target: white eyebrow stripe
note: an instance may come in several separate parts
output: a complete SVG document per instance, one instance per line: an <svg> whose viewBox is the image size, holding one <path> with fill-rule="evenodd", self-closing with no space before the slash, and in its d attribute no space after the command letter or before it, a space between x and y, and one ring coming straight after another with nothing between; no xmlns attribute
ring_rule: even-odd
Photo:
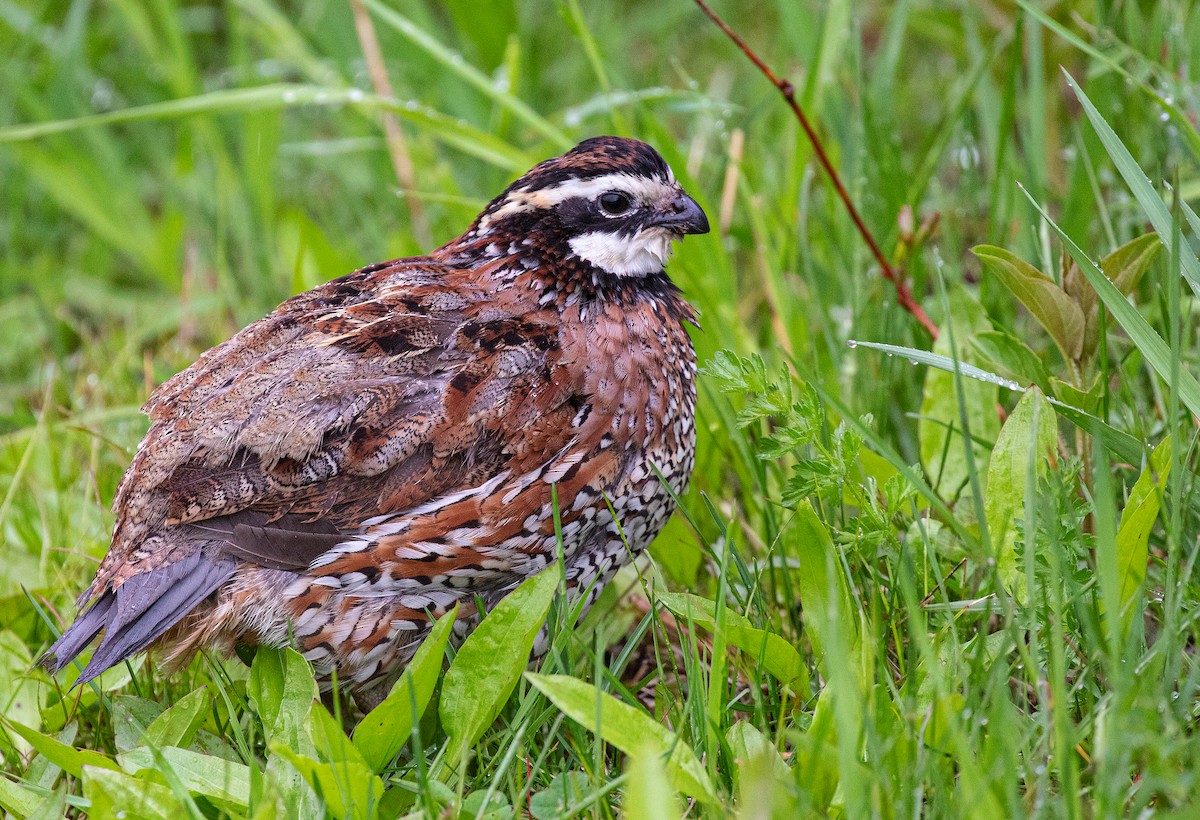
<svg viewBox="0 0 1200 820"><path fill-rule="evenodd" d="M636 176L622 172L618 172L588 179L569 179L552 187L534 190L519 189L512 191L504 205L486 218L486 223L513 214L531 210L551 208L573 198L592 198L609 191L620 191L633 197L637 201L643 203L674 196L679 188L673 181L654 177Z"/></svg>
<svg viewBox="0 0 1200 820"><path fill-rule="evenodd" d="M608 191L619 191L629 194L639 201L644 202L675 195L675 186L669 182L656 177L635 176L625 173L615 173L584 180L567 180L554 187L545 189L539 192L551 206L573 198L592 198Z"/></svg>

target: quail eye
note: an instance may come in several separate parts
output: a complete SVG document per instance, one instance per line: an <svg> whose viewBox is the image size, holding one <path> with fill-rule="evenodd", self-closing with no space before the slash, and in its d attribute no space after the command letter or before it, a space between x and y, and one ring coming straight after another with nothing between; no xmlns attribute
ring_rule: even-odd
<svg viewBox="0 0 1200 820"><path fill-rule="evenodd" d="M626 194L618 192L609 192L602 194L599 198L599 203L602 210L607 214L613 216L624 214L632 208L632 203L630 199Z"/></svg>

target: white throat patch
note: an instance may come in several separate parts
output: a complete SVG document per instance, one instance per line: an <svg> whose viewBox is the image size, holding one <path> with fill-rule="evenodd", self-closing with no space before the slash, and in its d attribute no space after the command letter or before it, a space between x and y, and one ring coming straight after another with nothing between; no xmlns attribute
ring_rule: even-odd
<svg viewBox="0 0 1200 820"><path fill-rule="evenodd" d="M609 232L591 232L571 238L568 243L576 255L611 274L619 276L645 276L662 271L671 253L674 234L656 226L639 231L632 236L625 237Z"/></svg>

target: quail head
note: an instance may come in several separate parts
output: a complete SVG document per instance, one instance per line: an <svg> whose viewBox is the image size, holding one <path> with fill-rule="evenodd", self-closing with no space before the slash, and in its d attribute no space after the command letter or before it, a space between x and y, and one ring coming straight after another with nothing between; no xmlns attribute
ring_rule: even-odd
<svg viewBox="0 0 1200 820"><path fill-rule="evenodd" d="M708 219L655 150L638 140L599 136L533 168L492 201L463 234L428 255L376 263L289 299L156 389L144 408L152 423L117 491L113 543L80 602L81 613L42 659L55 672L101 636L78 681L86 681L133 654L154 645L174 664L205 646L228 651L238 644L293 645L311 661L323 682L332 678L369 701L407 662L434 619L459 604L455 634L467 635L485 609L557 558L552 488L557 492L568 593L589 605L617 569L656 537L686 486L694 461L695 354L685 327L695 315L663 271L675 239L708 231Z"/></svg>

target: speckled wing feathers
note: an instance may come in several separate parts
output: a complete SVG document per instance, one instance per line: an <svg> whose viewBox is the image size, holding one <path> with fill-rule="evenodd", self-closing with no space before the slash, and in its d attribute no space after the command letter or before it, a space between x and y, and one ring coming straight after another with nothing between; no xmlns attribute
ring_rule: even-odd
<svg viewBox="0 0 1200 820"><path fill-rule="evenodd" d="M567 398L562 390L533 383L554 369L548 360L557 353L557 330L533 316L508 317L476 318L481 297L464 277L455 290L455 271L424 258L360 272L293 299L211 352L157 390L145 407L154 422L119 490L115 504L121 515L112 546L89 593L92 597L118 593L129 582L165 578L157 569L200 562L228 569L227 557L270 568L300 571L341 542L352 539L364 521L413 508L461 488L482 485L516 455L534 462L545 458L537 446L556 449L563 444L537 427L564 433L553 412ZM116 639L120 621L109 621L104 658L123 642ZM214 589L231 573L205 575ZM515 453L505 453L504 441L520 441Z"/></svg>
<svg viewBox="0 0 1200 820"><path fill-rule="evenodd" d="M444 279L434 286L425 282L438 267L427 260L415 260L334 283L290 301L165 384L146 405L154 424L117 496L116 506L125 513L114 546L134 545L149 526L195 522L251 509L328 519L338 527L353 530L363 519L411 507L449 488L446 474L467 479L495 472L498 453L487 435L521 412L511 393L529 386L528 372L542 366L556 343L554 330L527 317L480 321L469 317L480 296L465 287L456 295ZM251 358L245 355L244 346L265 341L278 345ZM128 558L115 549L109 561L130 568ZM401 483L380 476L413 460L396 474ZM286 327L304 327L304 332L287 333ZM403 286L414 277L420 284Z"/></svg>

